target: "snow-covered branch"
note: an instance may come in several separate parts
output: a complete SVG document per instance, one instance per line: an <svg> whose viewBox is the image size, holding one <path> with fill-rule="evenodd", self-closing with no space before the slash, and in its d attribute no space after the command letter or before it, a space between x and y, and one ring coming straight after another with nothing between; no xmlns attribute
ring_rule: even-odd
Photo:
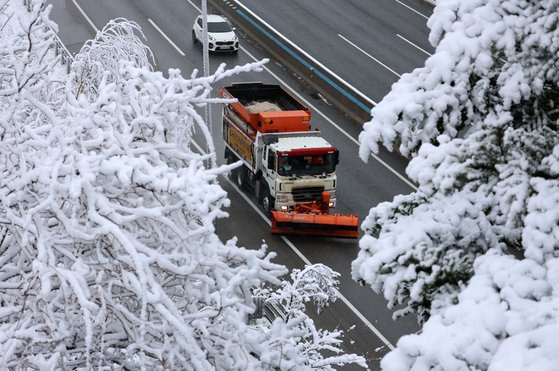
<svg viewBox="0 0 559 371"><path fill-rule="evenodd" d="M276 303L283 313L280 317L275 319L270 329L266 333L268 338L264 346L270 350L270 358L277 361L270 361L270 367L277 363L283 370L291 367L288 360L294 358L289 354L294 350L307 359L310 367L328 370L335 370L334 366L341 366L347 364L355 364L367 368L364 357L353 354L343 354L341 349L343 332L342 330L329 331L316 328L314 322L305 312L307 303L313 302L318 314L332 302L336 301L338 296L339 274L323 264L313 264L301 270L295 268L291 273L291 280L282 282L281 286L275 290L265 289L257 291L257 295L272 303Z"/></svg>
<svg viewBox="0 0 559 371"><path fill-rule="evenodd" d="M247 324L246 318L255 311L252 292L263 285L278 285L287 268L271 262L275 255L264 248L251 250L236 246L236 240L220 241L213 226L217 218L224 218L229 201L218 180L231 166L207 167L208 156L216 158L212 138L196 108L222 101L209 97L215 83L243 71L259 71L266 60L229 69L222 65L212 76L183 78L177 70L170 70L167 78L151 69L147 61L149 50L134 33L140 31L137 25L123 20L112 22L79 55L68 76L51 49L54 26L47 28L49 6L34 0L31 13L12 2L0 3L0 23L8 36L0 39L0 240L0 365L9 368L63 369L68 368L188 369L192 370L290 368L306 368L318 358L308 358L293 335L302 331L293 324L274 323L273 331L262 333ZM203 155L190 148L194 131L199 129L211 154ZM281 349L262 346L271 342L284 344ZM320 335L308 318L307 328ZM89 86L83 89L86 74Z"/></svg>
<svg viewBox="0 0 559 371"><path fill-rule="evenodd" d="M400 153L412 156L406 173L418 184L418 191L378 205L372 209L363 224L366 234L360 242L360 254L353 264L353 277L383 294L391 306L400 304L403 309L396 314L416 313L424 324L421 334L402 338L397 347L382 363L383 368L391 370L424 369L554 370L558 365L556 332L558 312L556 267L559 256L559 171L559 112L557 105L559 94L559 4L552 0L529 2L514 0L485 1L469 0L447 0L438 3L428 24L431 29L430 39L436 50L423 67L403 76L393 87L391 92L372 110L373 118L360 136L360 154L364 160L382 144L391 150L398 144Z"/></svg>

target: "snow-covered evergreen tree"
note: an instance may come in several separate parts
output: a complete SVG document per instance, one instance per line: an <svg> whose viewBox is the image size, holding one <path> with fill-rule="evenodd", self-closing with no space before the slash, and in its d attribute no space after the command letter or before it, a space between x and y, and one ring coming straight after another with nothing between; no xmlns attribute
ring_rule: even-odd
<svg viewBox="0 0 559 371"><path fill-rule="evenodd" d="M228 215L221 209L230 203L216 179L236 165L207 167L210 157L191 150L189 133L199 130L212 150L212 139L196 107L218 101L208 97L213 83L244 71L259 71L264 61L226 70L223 65L209 78L183 78L178 70L170 70L168 78L142 64L143 58L127 58L120 64L111 64L102 59L114 56L108 47L99 44L113 41L110 37L96 44L96 49L110 52L80 55L69 76L53 52L54 25L48 19L49 8L41 1L32 1L32 11L28 13L20 2L0 1L0 198L0 367L19 369L60 369L95 368L229 370L310 368L321 359L320 349L306 354L292 338L301 329L279 322L266 331L257 331L246 323L247 316L255 310L252 291L264 284L280 284L286 268L271 261L275 254L238 247L233 239L222 244L215 233L214 220ZM98 82L82 91L81 73L85 65L111 67L91 80ZM123 20L117 28L128 41L137 30ZM282 344L281 351L264 345ZM134 51L119 50L124 55L134 55ZM135 51L144 49L131 42Z"/></svg>
<svg viewBox="0 0 559 371"><path fill-rule="evenodd" d="M365 160L380 144L412 157L406 173L418 184L418 191L378 205L372 209L363 224L366 234L360 242L361 251L353 264L353 277L383 293L391 306L401 304L400 314L415 312L425 323L421 334L403 338L382 364L385 369L438 369L553 370L559 363L559 344L554 336L559 322L558 289L559 231L559 3L555 0L531 1L513 0L445 0L438 3L429 21L430 39L436 50L423 67L403 76L372 112L373 118L360 136L360 155Z"/></svg>

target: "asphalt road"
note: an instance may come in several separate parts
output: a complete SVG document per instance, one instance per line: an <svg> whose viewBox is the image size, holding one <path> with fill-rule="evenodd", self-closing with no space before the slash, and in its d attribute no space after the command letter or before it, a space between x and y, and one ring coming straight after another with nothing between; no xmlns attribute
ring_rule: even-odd
<svg viewBox="0 0 559 371"><path fill-rule="evenodd" d="M282 237L270 235L268 222L262 215L253 196L240 192L224 178L221 183L231 199L230 218L219 221L217 225L218 234L224 240L237 235L239 245L257 249L265 240L271 251L277 254L277 262L284 264L290 269L303 267L305 262L324 263L340 273L340 291L343 297L323 313L317 320L322 328L348 330L345 337L344 350L367 356L371 369L378 369L378 361L389 349L388 343L395 344L400 336L418 330L414 318L405 318L394 322L383 298L375 294L368 288L360 286L351 279L351 263L358 253L358 242L351 240L301 237ZM315 91L283 67L281 62L269 62L266 72L245 74L221 83L220 87L235 81L261 81L267 83L282 83L298 94L310 105L313 112L312 126L320 128L324 136L340 150L340 163L338 167L338 212L357 213L362 221L369 209L380 202L390 200L396 195L409 192L413 189L396 172L402 174L406 162L397 156L385 153L380 155L390 168L372 159L366 165L357 156L357 137L361 129L343 113L320 98ZM99 29L111 19L122 17L135 21L140 25L156 57L157 68L165 72L169 67L178 68L188 77L194 68L201 69L202 52L200 46L192 44L190 37L191 26L198 13L199 4L181 0L163 0L155 2L148 0L101 0L94 1L77 0L89 20L67 15L74 6L74 0L54 0L53 19L59 23L61 40L79 46L78 31L93 35L91 23ZM259 46L241 34L241 49L237 55L221 54L211 56L211 71L215 70L219 63L225 63L230 66L247 63L267 57ZM221 117L218 106L212 109L212 126L219 159L223 153L223 146L220 135ZM368 71L366 63L362 61L364 70ZM345 72L351 77L351 69Z"/></svg>
<svg viewBox="0 0 559 371"><path fill-rule="evenodd" d="M379 102L399 76L421 66L433 49L428 42L426 22L433 8L422 0L355 0L333 1L311 0L238 0L242 4L272 27L358 90L374 101Z"/></svg>

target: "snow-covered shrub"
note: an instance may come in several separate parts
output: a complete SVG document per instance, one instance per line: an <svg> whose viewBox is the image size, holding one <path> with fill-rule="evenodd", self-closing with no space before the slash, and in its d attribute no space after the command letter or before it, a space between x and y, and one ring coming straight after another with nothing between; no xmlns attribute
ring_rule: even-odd
<svg viewBox="0 0 559 371"><path fill-rule="evenodd" d="M95 38L87 41L75 57L72 66L76 82L76 96L86 91L88 95L95 94L95 89L103 79L112 82L119 78L118 70L121 63L127 61L136 66L153 70L152 63L154 59L153 53L144 43L145 37L138 24L121 18L109 21L102 30L98 32Z"/></svg>

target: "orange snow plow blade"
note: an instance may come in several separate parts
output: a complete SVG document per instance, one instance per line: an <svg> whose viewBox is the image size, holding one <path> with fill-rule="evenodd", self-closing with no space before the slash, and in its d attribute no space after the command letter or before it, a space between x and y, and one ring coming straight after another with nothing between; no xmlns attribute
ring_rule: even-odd
<svg viewBox="0 0 559 371"><path fill-rule="evenodd" d="M329 209L328 204L331 196L324 191L322 202L315 202L296 206L295 211L273 211L271 232L274 234L294 234L323 236L347 238L358 238L359 234L358 227L358 215L328 214Z"/></svg>
<svg viewBox="0 0 559 371"><path fill-rule="evenodd" d="M358 238L359 234L358 227L358 217L354 215L341 215L337 214L327 215L302 214L293 212L284 212L272 211L272 227L271 232L274 234L292 234L311 235L350 238Z"/></svg>

